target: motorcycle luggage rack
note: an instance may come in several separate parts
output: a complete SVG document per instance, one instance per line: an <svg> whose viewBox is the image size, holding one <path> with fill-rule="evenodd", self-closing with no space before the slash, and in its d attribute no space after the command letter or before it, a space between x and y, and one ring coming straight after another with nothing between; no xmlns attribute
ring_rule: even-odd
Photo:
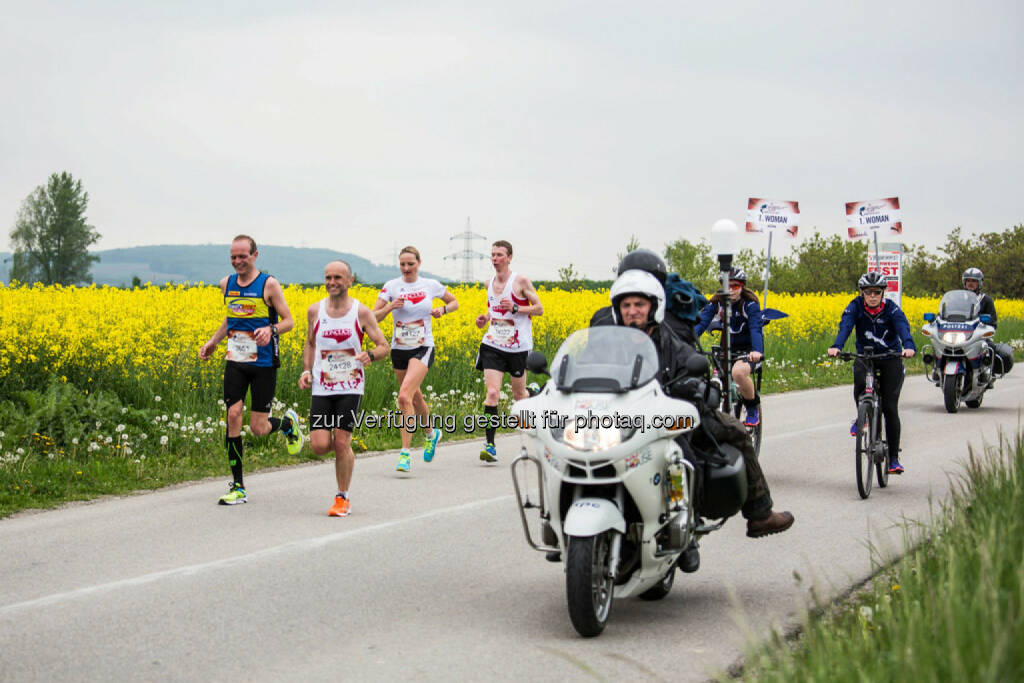
<svg viewBox="0 0 1024 683"><path fill-rule="evenodd" d="M510 467L521 520L527 543L535 550L545 552L558 551L562 549L556 545L544 545L536 543L532 538L525 512L529 508L538 508L540 512L540 518L546 524L550 518L544 502L543 479L543 472L542 463L535 457L530 455L525 446L521 450L521 454L512 462ZM519 483L518 466L527 461L531 462L536 466L539 485L539 504L535 505L529 501L528 491L524 499Z"/></svg>

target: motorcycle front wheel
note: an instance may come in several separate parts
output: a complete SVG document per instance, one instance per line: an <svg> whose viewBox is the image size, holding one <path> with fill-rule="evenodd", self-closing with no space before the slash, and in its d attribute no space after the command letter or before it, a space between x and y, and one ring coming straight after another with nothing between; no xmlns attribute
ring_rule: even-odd
<svg viewBox="0 0 1024 683"><path fill-rule="evenodd" d="M958 411L960 399L960 375L956 374L944 375L943 382L943 394L945 409L950 413L955 413Z"/></svg>
<svg viewBox="0 0 1024 683"><path fill-rule="evenodd" d="M571 621L579 634L585 637L594 637L602 632L610 615L614 588L610 565L611 530L594 536L582 537L570 537L568 547L566 573L567 602Z"/></svg>

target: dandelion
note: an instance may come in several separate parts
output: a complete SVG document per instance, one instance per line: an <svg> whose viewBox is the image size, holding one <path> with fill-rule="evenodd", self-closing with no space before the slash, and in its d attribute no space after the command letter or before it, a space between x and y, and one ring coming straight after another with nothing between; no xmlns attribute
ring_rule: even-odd
<svg viewBox="0 0 1024 683"><path fill-rule="evenodd" d="M128 412L128 408L126 407L122 407L121 410L121 414L125 414Z"/></svg>
<svg viewBox="0 0 1024 683"><path fill-rule="evenodd" d="M123 424L118 424L115 429L116 432L119 433L123 432L126 428L127 427Z"/></svg>
<svg viewBox="0 0 1024 683"><path fill-rule="evenodd" d="M166 446L168 442L168 436L164 435L160 437L160 445L162 446Z"/></svg>
<svg viewBox="0 0 1024 683"><path fill-rule="evenodd" d="M71 440L72 445L78 445L79 441L78 437L73 437Z"/></svg>
<svg viewBox="0 0 1024 683"><path fill-rule="evenodd" d="M155 395L157 396L154 396L154 402L159 403L162 399L159 395Z"/></svg>
<svg viewBox="0 0 1024 683"><path fill-rule="evenodd" d="M173 414L173 418L176 420L180 418L181 417L179 413L178 412L174 412Z"/></svg>
<svg viewBox="0 0 1024 683"><path fill-rule="evenodd" d="M19 455L24 455L25 452L23 448L20 447L16 449L16 453Z"/></svg>
<svg viewBox="0 0 1024 683"><path fill-rule="evenodd" d="M198 437L195 437L194 439L195 443L200 443L201 441L202 440Z"/></svg>
<svg viewBox="0 0 1024 683"><path fill-rule="evenodd" d="M869 606L865 605L860 607L859 612L860 616L863 620L867 622L871 622L873 617L873 609Z"/></svg>

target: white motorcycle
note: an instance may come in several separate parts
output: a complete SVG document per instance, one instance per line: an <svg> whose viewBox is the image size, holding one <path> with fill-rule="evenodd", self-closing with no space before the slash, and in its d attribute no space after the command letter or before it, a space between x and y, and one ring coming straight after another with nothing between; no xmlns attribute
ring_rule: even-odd
<svg viewBox="0 0 1024 683"><path fill-rule="evenodd" d="M569 615L576 630L586 638L601 634L608 620L614 598L637 597L654 601L665 597L673 586L677 560L691 541L718 528L741 507L746 497L746 475L741 453L729 445L720 445L714 465L687 461L675 438L699 426L699 414L695 404L667 397L657 380L659 365L656 348L647 335L629 327L607 326L580 330L567 337L551 365L552 378L537 396L516 402L513 408L527 441L511 469L526 540L531 547L564 561ZM685 381L701 383L707 371L707 359L698 355L688 361ZM531 371L547 374L545 357L534 351L527 362ZM530 464L536 469L536 504L530 501ZM539 513L539 520L528 521L527 511ZM539 524L539 543L530 531ZM701 517L720 520L707 525Z"/></svg>
<svg viewBox="0 0 1024 683"><path fill-rule="evenodd" d="M946 411L956 413L961 402L973 409L981 406L984 392L994 385L995 380L1003 376L1001 361L988 341L995 333L988 315L979 314L980 302L975 294L967 290L956 290L945 293L940 302L938 315L928 312L924 316L926 323L921 332L932 341L922 349L922 359L926 367L926 378L942 389Z"/></svg>

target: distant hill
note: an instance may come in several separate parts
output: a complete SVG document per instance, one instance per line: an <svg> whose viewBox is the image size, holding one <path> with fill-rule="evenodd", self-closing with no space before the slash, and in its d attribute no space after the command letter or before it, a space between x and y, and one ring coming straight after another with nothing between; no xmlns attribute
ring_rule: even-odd
<svg viewBox="0 0 1024 683"><path fill-rule="evenodd" d="M164 245L105 250L92 252L101 259L93 265L92 274L95 283L115 286L130 285L135 275L143 282L158 284L169 282L198 282L215 283L232 271L226 244L211 245ZM257 267L271 274L283 283L309 283L322 281L324 265L331 260L342 258L351 265L360 283L382 283L401 274L397 267L375 264L360 256L324 249L266 245L260 245ZM0 281L8 282L10 267L10 253L0 252ZM422 276L448 280L421 270Z"/></svg>

